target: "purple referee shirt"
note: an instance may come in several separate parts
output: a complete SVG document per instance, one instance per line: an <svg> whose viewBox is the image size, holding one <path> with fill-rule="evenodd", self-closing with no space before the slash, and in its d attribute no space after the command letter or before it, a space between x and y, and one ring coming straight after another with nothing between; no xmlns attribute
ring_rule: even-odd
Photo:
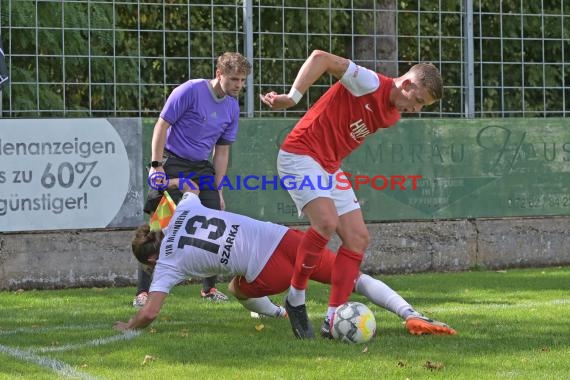
<svg viewBox="0 0 570 380"><path fill-rule="evenodd" d="M227 95L220 100L216 97L208 80L204 79L192 79L175 88L167 99L160 116L171 125L167 133L165 148L180 157L195 161L208 160L213 149L216 144L230 144L236 140L238 128L239 114L239 104L236 98Z"/></svg>

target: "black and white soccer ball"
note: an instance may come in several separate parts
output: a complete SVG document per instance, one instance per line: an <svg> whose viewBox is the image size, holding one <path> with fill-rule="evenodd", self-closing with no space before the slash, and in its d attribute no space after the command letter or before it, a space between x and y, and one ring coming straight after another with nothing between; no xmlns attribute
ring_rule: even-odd
<svg viewBox="0 0 570 380"><path fill-rule="evenodd" d="M365 304L350 301L337 307L333 319L333 324L331 327L331 332L334 339L344 342L351 343L365 343L371 340L376 335L376 321L373 313Z"/></svg>

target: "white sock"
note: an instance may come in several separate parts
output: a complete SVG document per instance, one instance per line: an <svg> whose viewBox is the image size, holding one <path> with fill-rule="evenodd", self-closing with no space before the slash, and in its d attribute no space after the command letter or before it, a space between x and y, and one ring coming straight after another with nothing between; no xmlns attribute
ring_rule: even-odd
<svg viewBox="0 0 570 380"><path fill-rule="evenodd" d="M285 312L284 308L276 305L267 297L261 297L259 298L251 298L244 300L238 300L245 308L251 311L268 316L275 317L279 316Z"/></svg>
<svg viewBox="0 0 570 380"><path fill-rule="evenodd" d="M327 310L327 317L329 321L331 321L334 314L337 308L338 307L331 307L329 306Z"/></svg>
<svg viewBox="0 0 570 380"><path fill-rule="evenodd" d="M364 296L373 303L386 309L398 315L404 320L411 315L419 315L407 301L406 301L397 293L387 285L381 281L373 278L365 274L361 274L357 280L355 287L356 292Z"/></svg>
<svg viewBox="0 0 570 380"><path fill-rule="evenodd" d="M292 286L291 285L288 293L287 298L287 299L290 305L294 307L299 306L305 304L305 289L301 290L297 289Z"/></svg>

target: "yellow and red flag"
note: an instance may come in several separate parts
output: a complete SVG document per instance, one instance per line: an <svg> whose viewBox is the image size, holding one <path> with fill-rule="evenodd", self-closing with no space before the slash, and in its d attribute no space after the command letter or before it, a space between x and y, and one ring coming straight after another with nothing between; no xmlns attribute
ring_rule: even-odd
<svg viewBox="0 0 570 380"><path fill-rule="evenodd" d="M164 190L162 198L157 207L155 211L151 217L149 223L151 231L156 231L161 230L167 227L174 213L176 206L174 202L166 190L165 192Z"/></svg>

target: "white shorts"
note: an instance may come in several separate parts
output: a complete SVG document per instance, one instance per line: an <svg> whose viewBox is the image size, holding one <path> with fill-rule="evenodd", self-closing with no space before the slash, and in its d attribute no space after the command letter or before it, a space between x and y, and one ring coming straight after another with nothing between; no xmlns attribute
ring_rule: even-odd
<svg viewBox="0 0 570 380"><path fill-rule="evenodd" d="M288 190L298 210L299 216L303 216L302 210L306 204L314 199L322 197L332 199L337 210L339 216L360 208L359 204L352 187L347 186L347 182L338 182L338 177L345 178L340 169L333 174L327 172L311 156L294 154L279 150L277 162L277 167L283 187Z"/></svg>

